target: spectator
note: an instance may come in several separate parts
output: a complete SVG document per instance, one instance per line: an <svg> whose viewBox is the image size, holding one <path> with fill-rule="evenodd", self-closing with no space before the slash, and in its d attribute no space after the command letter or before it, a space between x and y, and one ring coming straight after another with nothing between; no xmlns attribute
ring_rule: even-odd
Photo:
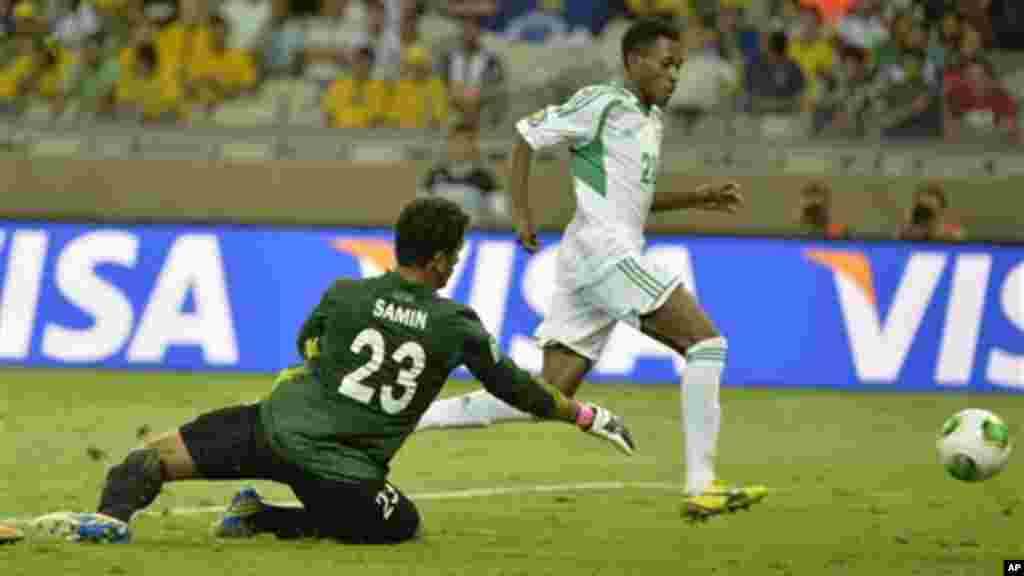
<svg viewBox="0 0 1024 576"><path fill-rule="evenodd" d="M303 32L296 22L290 16L287 0L271 0L271 17L266 33L264 61L265 70L268 75L293 75L298 71L303 62L300 57L304 40Z"/></svg>
<svg viewBox="0 0 1024 576"><path fill-rule="evenodd" d="M186 48L191 46L195 36L193 26L187 25L178 19L175 7L169 4L151 4L146 7L145 18L140 21L136 29L132 44L122 51L120 59L121 73L120 77L122 82L131 83L137 80L142 82L147 86L144 90L138 86L134 88L136 97L140 94L155 91L158 85L163 92L163 96L157 100L154 93L149 95L149 111L153 112L159 108L155 102L163 102L168 108L157 115L163 119L170 119L173 115L168 111L172 108L176 111L174 115L186 111L184 107L185 97L182 79L185 66ZM135 58L139 54L138 47L143 44L152 44L157 51L155 75L152 79L154 84L150 86L150 77L135 70ZM155 117L149 116L147 120L154 121Z"/></svg>
<svg viewBox="0 0 1024 576"><path fill-rule="evenodd" d="M842 58L833 89L828 92L816 110L814 116L814 132L850 138L861 138L865 136L867 116L877 91L876 81L866 51L860 48L850 47L842 51Z"/></svg>
<svg viewBox="0 0 1024 576"><path fill-rule="evenodd" d="M266 40L271 25L272 8L270 0L226 0L222 4L220 9L232 33L229 39L231 48L245 51L251 54L257 64L262 63Z"/></svg>
<svg viewBox="0 0 1024 576"><path fill-rule="evenodd" d="M814 6L804 6L801 10L798 32L789 43L788 56L799 65L807 84L803 99L802 108L807 111L813 111L823 99L833 76L834 57L833 44L822 32L822 18L820 13Z"/></svg>
<svg viewBox="0 0 1024 576"><path fill-rule="evenodd" d="M61 46L55 38L47 38L46 40L38 44L38 66L33 77L34 90L36 94L48 103L53 117L63 108L65 93L71 69L71 54Z"/></svg>
<svg viewBox="0 0 1024 576"><path fill-rule="evenodd" d="M952 57L959 52L960 41L963 34L963 29L962 20L957 13L950 11L943 15L942 21L939 32L939 44L943 51L945 62L950 62Z"/></svg>
<svg viewBox="0 0 1024 576"><path fill-rule="evenodd" d="M119 105L128 106L135 95L135 89L133 85L135 74L136 55L140 46L144 44L152 44L155 38L155 26L147 18L140 18L130 32L128 39L120 49L118 54L119 72L118 84L115 93L115 98Z"/></svg>
<svg viewBox="0 0 1024 576"><path fill-rule="evenodd" d="M993 25L989 14L989 10L992 0L957 0L956 5L956 10L971 27L979 33L979 42L984 50L988 50L994 47L994 36Z"/></svg>
<svg viewBox="0 0 1024 576"><path fill-rule="evenodd" d="M845 225L833 221L832 214L832 191L827 183L820 181L813 181L804 186L800 192L800 203L796 217L799 228L807 235L825 239L843 239L849 237L849 231Z"/></svg>
<svg viewBox="0 0 1024 576"><path fill-rule="evenodd" d="M910 48L909 41L910 32L914 25L913 17L909 11L901 11L894 14L889 27L889 37L876 48L874 58L876 67L884 74L889 67L902 65L903 53Z"/></svg>
<svg viewBox="0 0 1024 576"><path fill-rule="evenodd" d="M924 68L927 56L921 51L909 51L903 54L902 77L883 78L880 98L877 103L879 124L884 138L891 139L924 139L938 137L941 133L941 101L938 95L939 90L927 82L924 76Z"/></svg>
<svg viewBox="0 0 1024 576"><path fill-rule="evenodd" d="M14 9L15 28L14 37L14 55L0 71L0 112L13 113L21 111L24 106L24 99L33 88L38 68L41 63L41 54L38 35L40 29L34 6L24 2L16 5Z"/></svg>
<svg viewBox="0 0 1024 576"><path fill-rule="evenodd" d="M483 163L478 145L478 133L474 126L464 123L457 123L448 136L445 158L426 175L420 191L420 196L440 196L456 202L469 214L476 225L492 225L509 221L509 208L506 196L500 192L496 177L490 169Z"/></svg>
<svg viewBox="0 0 1024 576"><path fill-rule="evenodd" d="M948 220L948 200L944 189L939 184L930 183L923 185L916 190L913 197L913 204L907 215L906 219L899 234L900 239L912 241L961 241L966 239L966 232L963 227Z"/></svg>
<svg viewBox="0 0 1024 576"><path fill-rule="evenodd" d="M101 28L102 23L91 2L80 0L70 0L65 14L59 17L54 27L54 35L63 46L76 50L84 42L86 38L98 32Z"/></svg>
<svg viewBox="0 0 1024 576"><path fill-rule="evenodd" d="M325 91L328 85L343 72L349 60L349 49L365 34L366 14L361 0L322 0L318 16L311 18L306 27L303 52L306 77L318 85L321 91Z"/></svg>
<svg viewBox="0 0 1024 576"><path fill-rule="evenodd" d="M113 117L116 103L115 92L120 71L118 61L106 54L104 44L105 37L101 32L90 36L84 40L79 61L74 69L68 89L68 97L77 101L78 118ZM56 112L59 116L63 111L63 101Z"/></svg>
<svg viewBox="0 0 1024 576"><path fill-rule="evenodd" d="M836 25L847 12L852 4L857 0L801 0L801 3L806 6L813 6L821 13L825 22L831 27Z"/></svg>
<svg viewBox="0 0 1024 576"><path fill-rule="evenodd" d="M852 10L840 20L837 31L839 40L845 45L857 47L872 52L886 41L889 35L882 18L879 0L858 0Z"/></svg>
<svg viewBox="0 0 1024 576"><path fill-rule="evenodd" d="M744 11L742 6L722 3L717 16L717 48L722 58L733 64L737 74L742 74L745 63L749 57L756 56L759 39L759 32L744 22Z"/></svg>
<svg viewBox="0 0 1024 576"><path fill-rule="evenodd" d="M788 42L785 32L777 31L770 35L760 62L748 74L750 81L754 111L762 113L792 114L799 110L800 99L805 92L806 80L798 64L787 55L787 46Z"/></svg>
<svg viewBox="0 0 1024 576"><path fill-rule="evenodd" d="M210 114L219 103L227 99L233 98L253 89L256 83L256 66L250 54L244 50L228 47L229 30L226 21L222 16L215 14L209 18L209 23L195 39L196 47L188 64L187 74L193 94Z"/></svg>
<svg viewBox="0 0 1024 576"><path fill-rule="evenodd" d="M0 43L5 42L14 32L15 26L13 14L13 4L11 0L0 0Z"/></svg>
<svg viewBox="0 0 1024 576"><path fill-rule="evenodd" d="M396 126L409 129L440 128L447 120L448 98L444 84L434 73L429 53L424 46L413 46L406 49L403 65L402 75L395 88L390 117L391 123Z"/></svg>
<svg viewBox="0 0 1024 576"><path fill-rule="evenodd" d="M964 22L963 29L958 48L958 56L965 62L978 58L983 56L983 41L981 33L968 22Z"/></svg>
<svg viewBox="0 0 1024 576"><path fill-rule="evenodd" d="M738 87L739 80L736 68L722 57L718 49L717 35L714 30L707 27L692 27L686 32L687 50L686 60L680 71L677 87L668 104L668 108L682 117L686 132L690 133L701 119L723 103Z"/></svg>
<svg viewBox="0 0 1024 576"><path fill-rule="evenodd" d="M124 94L125 98L121 103L126 113L144 123L155 123L172 122L187 119L181 100L176 92L168 90L166 80L161 74L160 53L154 43L144 42L135 47L133 62L130 75L122 76L121 80L126 82L128 89Z"/></svg>
<svg viewBox="0 0 1024 576"><path fill-rule="evenodd" d="M787 33L787 37L791 37L799 32L800 22L802 7L800 0L780 0L776 16L769 25L770 28L781 30Z"/></svg>
<svg viewBox="0 0 1024 576"><path fill-rule="evenodd" d="M479 19L475 17L462 18L461 45L445 53L441 65L441 75L448 89L452 112L471 125L495 125L502 120L505 110L505 78L503 65L497 54L483 47L481 43L481 31Z"/></svg>
<svg viewBox="0 0 1024 576"><path fill-rule="evenodd" d="M389 102L386 83L381 80L372 78L374 51L372 47L364 45L357 48L354 54L351 75L336 79L329 88L322 102L326 126L341 128L367 128L380 124L386 117Z"/></svg>
<svg viewBox="0 0 1024 576"><path fill-rule="evenodd" d="M395 81L399 77L402 57L403 35L407 38L418 36L418 5L403 1L389 0L388 5L382 0L366 0L367 22L365 34L356 41L357 45L368 44L374 49L375 61L372 75L376 80Z"/></svg>
<svg viewBox="0 0 1024 576"><path fill-rule="evenodd" d="M901 80L904 75L903 63L907 52L920 52L926 54L926 59L923 74L926 81L931 85L935 85L938 81L938 74L941 64L929 57L929 49L928 40L923 28L914 22L909 13L905 12L899 14L893 25L893 32L889 41L879 48L876 59L876 67L883 78Z"/></svg>
<svg viewBox="0 0 1024 576"><path fill-rule="evenodd" d="M986 132L996 131L1013 144L1020 143L1020 130L1018 122L1018 104L1000 82L991 63L983 59L975 59L966 64L962 78L957 80L946 95L946 115L944 124L946 140L954 142L960 140L965 126L975 131Z"/></svg>
<svg viewBox="0 0 1024 576"><path fill-rule="evenodd" d="M925 25L919 23L912 28L909 40L911 48L923 50L926 52L928 64L932 70L930 82L938 82L941 74L945 66L945 52L937 38L933 37Z"/></svg>

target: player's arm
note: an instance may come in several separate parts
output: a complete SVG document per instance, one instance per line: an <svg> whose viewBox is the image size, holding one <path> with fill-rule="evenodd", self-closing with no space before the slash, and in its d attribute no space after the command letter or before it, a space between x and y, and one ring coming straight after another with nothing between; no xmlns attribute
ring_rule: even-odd
<svg viewBox="0 0 1024 576"><path fill-rule="evenodd" d="M296 344L299 355L304 360L309 360L319 356L319 348L317 342L318 337L323 333L326 320L326 315L323 309L323 301L310 314L303 323L300 329L297 339Z"/></svg>
<svg viewBox="0 0 1024 576"><path fill-rule="evenodd" d="M502 356L495 340L483 327L473 312L467 311L461 319L464 340L463 361L470 371L491 394L514 407L543 419L574 423L584 431L602 437L627 454L632 454L635 446L630 433L620 417L599 406L581 403L564 395L539 376L534 376L518 367L511 359Z"/></svg>
<svg viewBox="0 0 1024 576"><path fill-rule="evenodd" d="M651 211L656 212L691 209L706 210L734 213L744 200L739 192L738 184L730 182L720 186L706 184L698 186L695 190L691 191L674 190L670 191L659 191L655 193L652 204Z"/></svg>
<svg viewBox="0 0 1024 576"><path fill-rule="evenodd" d="M519 241L527 251L533 253L539 249L533 219L528 200L528 181L534 151L567 142L578 145L588 142L596 136L603 112L615 103L614 97L601 87L589 87L579 91L566 102L560 105L547 107L519 120L516 124L517 137L511 156L509 171L509 194L513 204L513 210Z"/></svg>
<svg viewBox="0 0 1024 576"><path fill-rule="evenodd" d="M320 301L303 323L298 334L296 343L298 352L301 358L308 360L316 357L320 354L317 340L324 332L327 316L326 309L331 296L335 291L353 282L352 280L343 278L335 281L329 289L325 292Z"/></svg>
<svg viewBox="0 0 1024 576"><path fill-rule="evenodd" d="M512 152L509 170L510 197L512 201L514 219L519 240L525 249L532 253L539 249L532 214L530 210L528 198L528 188L533 150L530 144L525 140L521 134L517 134L516 142Z"/></svg>

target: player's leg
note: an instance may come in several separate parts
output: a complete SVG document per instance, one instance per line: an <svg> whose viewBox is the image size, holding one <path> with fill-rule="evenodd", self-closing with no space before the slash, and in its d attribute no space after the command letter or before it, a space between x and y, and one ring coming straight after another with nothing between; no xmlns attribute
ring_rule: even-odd
<svg viewBox="0 0 1024 576"><path fill-rule="evenodd" d="M412 539L419 533L420 515L414 503L387 481L358 481L346 482L305 475L291 483L291 487L310 515L317 536L354 544L394 544Z"/></svg>
<svg viewBox="0 0 1024 576"><path fill-rule="evenodd" d="M130 539L129 523L135 513L149 506L160 492L164 483L191 479L228 480L253 478L275 480L279 474L276 457L261 437L258 404L229 407L204 414L179 428L147 440L142 446L131 451L124 460L109 470L100 498L97 512L90 514L56 513L37 518L33 525L37 531L79 540L102 542L123 542Z"/></svg>
<svg viewBox="0 0 1024 576"><path fill-rule="evenodd" d="M144 445L131 451L122 462L110 468L102 491L97 512L93 514L58 513L45 515L33 521L32 526L36 532L77 540L116 543L130 540L129 522L136 512L150 505L156 499L165 481L181 480L195 477L195 467L178 431L174 430L147 441Z"/></svg>
<svg viewBox="0 0 1024 576"><path fill-rule="evenodd" d="M146 441L144 445L131 451L122 462L110 468L102 491L97 512L93 514L58 513L45 515L34 520L32 526L36 532L76 540L114 543L130 541L129 523L134 513L152 504L160 492L164 482L193 478L196 474L195 465L177 429L167 433Z"/></svg>
<svg viewBox="0 0 1024 576"><path fill-rule="evenodd" d="M727 342L690 292L676 279L648 259L635 259L626 266L631 275L649 285L662 287L663 291L654 298L647 310L640 309L640 327L643 332L672 348L686 358L686 366L681 383L681 398L685 448L687 507L691 517L702 517L749 506L763 498L766 491L760 486L737 488L726 487L717 481L714 464L721 421L720 382L727 355Z"/></svg>
<svg viewBox="0 0 1024 576"><path fill-rule="evenodd" d="M719 400L720 378L726 362L727 343L685 287L678 285L671 292L663 304L641 321L642 331L683 355L687 361L681 384L681 397L684 433L686 470L686 489L689 494L700 494L707 490L715 479L714 460L720 426L721 410Z"/></svg>
<svg viewBox="0 0 1024 576"><path fill-rule="evenodd" d="M565 290L557 290L552 295L551 312L536 331L536 338L543 352L542 377L565 394L573 397L609 338L614 319L580 299L579 294ZM419 422L417 429L489 426L493 423L536 420L533 416L511 406L483 390L434 401Z"/></svg>

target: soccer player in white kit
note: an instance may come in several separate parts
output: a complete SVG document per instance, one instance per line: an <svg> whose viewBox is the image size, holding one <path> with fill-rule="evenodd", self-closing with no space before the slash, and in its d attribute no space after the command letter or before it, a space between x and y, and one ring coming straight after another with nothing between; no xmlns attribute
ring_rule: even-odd
<svg viewBox="0 0 1024 576"><path fill-rule="evenodd" d="M766 490L762 486L730 487L716 479L713 462L720 425L719 387L728 344L682 283L679 274L663 268L644 255L644 227L649 213L677 209L700 209L733 212L743 202L735 183L719 187L703 185L694 191L655 191L663 129L661 109L673 92L682 61L679 32L660 20L642 20L633 25L622 39L625 83L593 85L582 89L561 106L550 106L517 122L518 141L513 152L510 187L515 208L519 243L532 254L539 249L527 194L532 151L568 141L577 208L558 249L555 286L549 313L534 334L543 350L542 377L571 397L601 354L617 322L625 322L683 355L687 361L681 384L686 470L686 511L691 518L700 519L750 506L764 497ZM421 421L420 428L479 426L501 421L531 419L482 390L461 396L435 401Z"/></svg>

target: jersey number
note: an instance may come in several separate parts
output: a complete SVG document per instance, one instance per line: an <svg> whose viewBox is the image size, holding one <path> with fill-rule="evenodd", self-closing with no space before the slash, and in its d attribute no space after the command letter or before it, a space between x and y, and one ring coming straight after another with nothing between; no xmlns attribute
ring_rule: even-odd
<svg viewBox="0 0 1024 576"><path fill-rule="evenodd" d="M416 378L425 370L426 353L420 344L411 341L403 344L391 355L391 359L404 367L397 374L397 383L403 390L398 398L394 397L392 385L386 384L380 387L379 401L383 411L389 414L397 414L408 406L414 397L417 385ZM367 363L343 377L338 392L362 404L370 404L376 390L362 382L377 372L382 366L386 354L384 336L377 330L368 328L360 332L354 340L350 348L353 353L360 354L369 346L371 356ZM404 368L406 360L411 360L411 367Z"/></svg>
<svg viewBox="0 0 1024 576"><path fill-rule="evenodd" d="M644 152L641 157L642 169L641 182L647 184L653 184L655 181L656 171L657 173L658 160L657 156Z"/></svg>

